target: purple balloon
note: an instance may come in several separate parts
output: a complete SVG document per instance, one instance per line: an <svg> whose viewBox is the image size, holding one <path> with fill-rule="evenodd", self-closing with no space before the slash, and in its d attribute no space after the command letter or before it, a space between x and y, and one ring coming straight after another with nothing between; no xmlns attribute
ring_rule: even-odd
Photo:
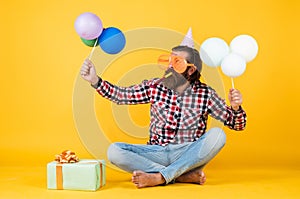
<svg viewBox="0 0 300 199"><path fill-rule="evenodd" d="M78 16L75 22L75 29L79 36L82 38L89 40L95 39L95 38L99 37L102 32L103 28L102 22L98 16L92 13L87 12Z"/></svg>

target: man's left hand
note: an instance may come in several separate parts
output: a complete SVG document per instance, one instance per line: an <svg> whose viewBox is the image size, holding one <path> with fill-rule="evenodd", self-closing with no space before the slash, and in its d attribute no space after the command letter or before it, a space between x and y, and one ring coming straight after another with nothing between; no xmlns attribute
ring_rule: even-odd
<svg viewBox="0 0 300 199"><path fill-rule="evenodd" d="M237 111L240 108L238 107L242 104L243 98L242 100L242 95L239 90L235 89L230 89L228 97L230 103L233 110Z"/></svg>

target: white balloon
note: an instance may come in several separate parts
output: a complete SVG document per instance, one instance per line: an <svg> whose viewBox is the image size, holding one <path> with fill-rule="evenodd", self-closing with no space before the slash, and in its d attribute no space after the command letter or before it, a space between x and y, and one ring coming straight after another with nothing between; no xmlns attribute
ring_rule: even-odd
<svg viewBox="0 0 300 199"><path fill-rule="evenodd" d="M246 69L246 62L244 58L239 55L235 53L231 53L225 57L222 62L221 65L222 72L226 75L230 77L237 77L243 74Z"/></svg>
<svg viewBox="0 0 300 199"><path fill-rule="evenodd" d="M225 41L223 39L215 37L214 37L206 39L201 45L200 48L200 56L202 61L207 65L212 67L216 67L221 65L221 63L225 56L229 54L229 47Z"/></svg>
<svg viewBox="0 0 300 199"><path fill-rule="evenodd" d="M236 37L231 41L230 46L231 51L240 55L248 62L252 61L256 56L258 52L258 45L256 41L252 36L246 35L240 35Z"/></svg>

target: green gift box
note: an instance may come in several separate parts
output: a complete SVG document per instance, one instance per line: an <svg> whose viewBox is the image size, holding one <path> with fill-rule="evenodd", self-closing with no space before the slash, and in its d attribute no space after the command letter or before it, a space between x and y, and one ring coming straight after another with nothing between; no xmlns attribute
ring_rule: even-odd
<svg viewBox="0 0 300 199"><path fill-rule="evenodd" d="M95 191L106 184L106 180L105 161L103 160L93 160L85 159L80 161L76 163L66 163L62 164L55 161L51 162L47 164L47 189L55 189L62 190L60 189L74 190L78 190Z"/></svg>

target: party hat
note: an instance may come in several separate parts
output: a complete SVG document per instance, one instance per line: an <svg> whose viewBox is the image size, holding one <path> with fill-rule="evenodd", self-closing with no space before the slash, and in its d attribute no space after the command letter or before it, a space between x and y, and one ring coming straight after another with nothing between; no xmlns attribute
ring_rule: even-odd
<svg viewBox="0 0 300 199"><path fill-rule="evenodd" d="M192 31L191 26L188 31L180 45L183 46L187 46L191 48L194 48L194 43L192 35Z"/></svg>

